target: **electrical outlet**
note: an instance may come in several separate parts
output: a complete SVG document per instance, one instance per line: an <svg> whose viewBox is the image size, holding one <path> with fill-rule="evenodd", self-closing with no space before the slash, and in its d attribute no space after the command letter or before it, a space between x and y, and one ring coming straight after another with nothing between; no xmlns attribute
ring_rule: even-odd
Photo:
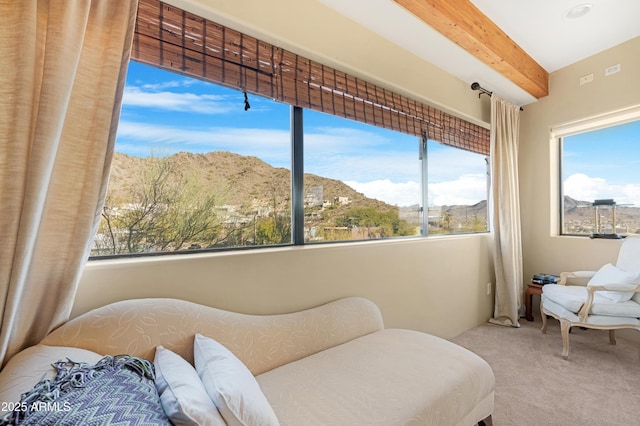
<svg viewBox="0 0 640 426"><path fill-rule="evenodd" d="M621 64L616 64L605 69L605 76L609 76L613 74L617 73L621 71Z"/></svg>
<svg viewBox="0 0 640 426"><path fill-rule="evenodd" d="M487 284L487 295L491 295L492 291L492 283L490 282L488 283Z"/></svg>
<svg viewBox="0 0 640 426"><path fill-rule="evenodd" d="M593 73L580 77L579 82L580 85L583 85L589 83L593 81Z"/></svg>

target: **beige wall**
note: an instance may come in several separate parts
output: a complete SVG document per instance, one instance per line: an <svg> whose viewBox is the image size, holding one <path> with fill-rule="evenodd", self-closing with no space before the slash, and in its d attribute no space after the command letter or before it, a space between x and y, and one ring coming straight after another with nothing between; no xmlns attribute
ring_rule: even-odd
<svg viewBox="0 0 640 426"><path fill-rule="evenodd" d="M550 142L550 129L560 124L580 120L640 104L640 38L636 38L551 74L550 79L550 95L533 104L527 106L522 114L520 156L520 186L523 232L524 275L526 279L535 273L557 273L563 271L594 269L605 263L615 261L620 240L591 239L584 237L557 237L558 219L558 155L555 144ZM621 63L621 72L605 77L604 68ZM579 77L593 73L593 82L580 86Z"/></svg>
<svg viewBox="0 0 640 426"><path fill-rule="evenodd" d="M536 273L558 273L563 271L592 270L608 262L615 262L621 240L590 239L585 237L561 237L557 235L559 227L558 164L557 144L550 140L550 129L560 124L582 120L640 104L640 86L637 81L640 74L640 38L636 38L551 74L549 96L527 107L522 115L520 158L520 186L523 232L524 280ZM621 72L607 77L603 74L606 67L621 63ZM579 77L594 73L594 82L580 86ZM620 335L637 341L638 335L631 330L621 330ZM539 311L539 297L534 297L534 309Z"/></svg>
<svg viewBox="0 0 640 426"><path fill-rule="evenodd" d="M486 284L492 281L489 234L463 236L418 238L360 243L327 244L296 247L262 249L195 255L180 255L133 259L91 261L87 267L80 284L72 316L113 301L131 298L156 297L175 297L238 312L268 314L289 312L321 304L341 297L355 295L369 298L381 306L386 326L418 329L448 338L487 320L491 316L492 296L486 295Z"/></svg>
<svg viewBox="0 0 640 426"><path fill-rule="evenodd" d="M387 327L406 327L426 331L448 338L487 320L492 314L493 296L486 293L487 284L493 280L489 234L323 245L229 252L200 255L186 255L89 262L79 286L73 316L112 301L140 297L176 297L245 313L270 313L287 312L320 304L343 296L358 295L373 299L381 307ZM446 106L446 110L486 125L487 106L468 85L337 14L316 0L242 0L170 0L173 4L223 24L308 57L320 61L433 105Z"/></svg>

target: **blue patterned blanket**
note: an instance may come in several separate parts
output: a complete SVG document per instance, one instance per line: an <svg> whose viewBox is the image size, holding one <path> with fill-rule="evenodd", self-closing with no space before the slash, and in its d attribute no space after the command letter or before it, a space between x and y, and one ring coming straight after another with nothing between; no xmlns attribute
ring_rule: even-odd
<svg viewBox="0 0 640 426"><path fill-rule="evenodd" d="M53 365L57 372L54 379L43 379L30 391L22 395L20 401L14 404L14 410L6 414L0 421L0 426L36 425L41 426L57 425L64 426L86 425L91 426L113 425L120 426L149 425L172 425L162 408L154 382L154 371L153 364L147 360L126 355L118 356L106 356L94 365L74 362L70 360L57 362Z"/></svg>

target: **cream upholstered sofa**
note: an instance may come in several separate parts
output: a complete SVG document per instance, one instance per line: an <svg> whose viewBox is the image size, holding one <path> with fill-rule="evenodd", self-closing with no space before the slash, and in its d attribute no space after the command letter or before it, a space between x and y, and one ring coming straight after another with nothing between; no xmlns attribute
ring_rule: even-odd
<svg viewBox="0 0 640 426"><path fill-rule="evenodd" d="M193 364L194 358L194 335L200 334L215 340L231 351L251 372L281 425L461 425L490 424L494 401L494 375L488 364L473 353L446 340L421 332L402 329L384 329L380 309L372 302L363 298L349 297L303 311L287 314L263 316L239 314L176 299L144 299L121 301L93 310L70 321L48 335L40 344L26 349L12 358L0 373L0 401L16 401L51 369L50 364L60 359L69 358L75 361L96 362L104 355L127 354L153 361L157 346L161 345Z"/></svg>

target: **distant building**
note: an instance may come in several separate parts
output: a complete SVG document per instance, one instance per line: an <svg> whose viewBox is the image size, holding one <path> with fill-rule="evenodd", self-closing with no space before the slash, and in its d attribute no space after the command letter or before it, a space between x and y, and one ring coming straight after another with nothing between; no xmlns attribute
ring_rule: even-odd
<svg viewBox="0 0 640 426"><path fill-rule="evenodd" d="M351 203L351 200L348 198L350 197L335 197L335 200L336 204L341 205L347 205Z"/></svg>
<svg viewBox="0 0 640 426"><path fill-rule="evenodd" d="M442 220L442 207L440 206L431 206L433 207L428 207L427 213L428 217L428 224L433 227L439 227Z"/></svg>
<svg viewBox="0 0 640 426"><path fill-rule="evenodd" d="M323 186L312 186L307 189L305 194L304 201L305 206L312 207L323 207Z"/></svg>

